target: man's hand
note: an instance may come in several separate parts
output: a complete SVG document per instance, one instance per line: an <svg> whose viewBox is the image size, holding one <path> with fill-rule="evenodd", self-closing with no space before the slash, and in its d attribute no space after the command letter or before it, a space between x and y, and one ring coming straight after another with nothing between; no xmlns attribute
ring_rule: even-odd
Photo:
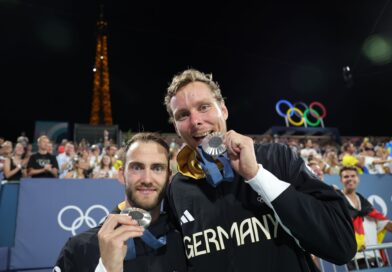
<svg viewBox="0 0 392 272"><path fill-rule="evenodd" d="M46 172L50 172L52 168L52 166L49 162L49 164L45 164L44 168Z"/></svg>
<svg viewBox="0 0 392 272"><path fill-rule="evenodd" d="M254 144L253 140L249 137L239 134L233 130L231 130L226 133L225 137L224 142L226 146L233 170L247 180L248 180L256 176L258 169L258 165L256 159L254 148Z"/></svg>
<svg viewBox="0 0 392 272"><path fill-rule="evenodd" d="M98 233L99 245L102 262L107 271L108 272L123 272L123 263L127 250L127 240L130 238L139 237L143 235L144 228L138 225L137 221L131 219L131 217L127 215L114 214L110 214Z"/></svg>

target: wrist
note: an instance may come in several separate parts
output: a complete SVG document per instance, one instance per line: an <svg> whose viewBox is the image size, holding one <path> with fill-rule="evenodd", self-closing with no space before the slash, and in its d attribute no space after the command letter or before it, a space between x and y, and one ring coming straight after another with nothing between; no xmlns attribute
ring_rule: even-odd
<svg viewBox="0 0 392 272"><path fill-rule="evenodd" d="M254 169L254 170L249 171L249 172L250 173L245 176L244 177L245 181L248 181L254 179L255 177L258 173L259 169L259 165L257 163Z"/></svg>

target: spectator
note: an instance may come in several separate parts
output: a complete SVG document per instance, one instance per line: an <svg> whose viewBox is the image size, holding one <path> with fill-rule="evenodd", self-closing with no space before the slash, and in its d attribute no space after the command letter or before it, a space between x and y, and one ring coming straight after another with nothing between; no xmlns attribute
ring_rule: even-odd
<svg viewBox="0 0 392 272"><path fill-rule="evenodd" d="M299 154L300 151L299 144L298 140L294 138L289 138L288 145L294 153Z"/></svg>
<svg viewBox="0 0 392 272"><path fill-rule="evenodd" d="M109 155L105 154L106 155L103 155L100 163L93 171L93 177L94 179L103 178L111 178L116 179L117 177L117 171L113 166L112 161Z"/></svg>
<svg viewBox="0 0 392 272"><path fill-rule="evenodd" d="M8 158L12 155L13 151L13 145L11 141L6 141L2 144L1 148L2 146L2 154L1 154L4 158Z"/></svg>
<svg viewBox="0 0 392 272"><path fill-rule="evenodd" d="M112 165L116 165L115 164L117 160L117 158L116 154L118 150L116 146L113 144L111 144L105 148L105 154L106 154L111 158L112 164Z"/></svg>
<svg viewBox="0 0 392 272"><path fill-rule="evenodd" d="M359 268L367 268L366 262L364 258L364 253L359 251L365 250L367 246L374 245L381 243L384 237L386 231L392 232L392 222L388 220L385 216L374 208L362 195L357 192L357 188L360 181L356 168L357 167L343 167L340 172L340 178L343 185L343 188L342 192L353 221L354 229L356 233L357 245L357 249L358 253L354 256L358 264ZM365 253L368 259L370 267L378 267L376 258L379 258L380 263L385 263L379 252L374 253L373 251L366 251ZM349 270L355 270L355 260L348 263Z"/></svg>
<svg viewBox="0 0 392 272"><path fill-rule="evenodd" d="M383 169L383 164L387 162L388 161L384 159L383 153L382 155L379 148L378 152L380 156L381 154L381 157L376 156L374 149L373 144L367 141L362 146L362 150L361 155L364 159L364 165L368 171L369 174L384 174L385 172L384 167Z"/></svg>
<svg viewBox="0 0 392 272"><path fill-rule="evenodd" d="M319 163L315 160L312 160L308 162L308 165L311 169L314 174L322 181L324 181L324 174L321 168Z"/></svg>
<svg viewBox="0 0 392 272"><path fill-rule="evenodd" d="M83 168L84 175L87 177L89 177L92 171L92 169L90 166L90 156L89 152L85 149L84 149L80 151L77 156L78 165L82 170Z"/></svg>
<svg viewBox="0 0 392 272"><path fill-rule="evenodd" d="M54 178L58 177L58 164L55 156L48 154L47 149L48 144L49 140L47 136L43 135L37 139L38 147L38 152L32 155L31 156L28 162L27 169L27 175L33 178Z"/></svg>
<svg viewBox="0 0 392 272"><path fill-rule="evenodd" d="M363 157L359 157L355 155L356 149L353 143L349 142L348 142L344 144L343 143L342 150L343 148L342 161L342 166L346 166L357 167L357 170L359 174L363 174L365 172L363 171L364 165L364 159Z"/></svg>
<svg viewBox="0 0 392 272"><path fill-rule="evenodd" d="M4 175L7 180L12 181L17 181L26 176L26 161L23 160L23 156L25 151L23 146L22 143L16 143L15 148L12 156L5 158L4 167Z"/></svg>
<svg viewBox="0 0 392 272"><path fill-rule="evenodd" d="M328 150L324 155L324 162L325 162L327 166L324 171L325 174L334 175L339 175L340 171L340 167L338 159L338 156L335 150Z"/></svg>
<svg viewBox="0 0 392 272"><path fill-rule="evenodd" d="M90 151L91 152L89 157L90 159L90 167L91 169L95 169L98 166L101 159L100 149L98 145L92 145Z"/></svg>
<svg viewBox="0 0 392 272"><path fill-rule="evenodd" d="M300 150L300 156L305 160L303 161L308 162L308 157L310 156L314 156L318 154L316 149L314 148L313 143L311 139L307 139L305 142L304 148Z"/></svg>
<svg viewBox="0 0 392 272"><path fill-rule="evenodd" d="M73 163L73 159L76 157L75 148L74 144L71 142L67 142L64 147L64 153L62 153L57 156L57 161L60 169L59 170L59 178L63 178L69 170L71 170Z"/></svg>
<svg viewBox="0 0 392 272"><path fill-rule="evenodd" d="M170 143L169 147L170 147L169 157L170 159L170 167L172 175L173 176L178 172L177 165L177 155L180 149L180 147L174 140Z"/></svg>
<svg viewBox="0 0 392 272"><path fill-rule="evenodd" d="M4 179L4 168L6 159L10 157L12 153L12 142L8 141L3 141L2 145L0 147L0 181Z"/></svg>
<svg viewBox="0 0 392 272"><path fill-rule="evenodd" d="M21 143L22 144L24 148L26 148L28 143L29 143L29 141L28 137L27 137L25 132L23 132L25 131L21 132L21 134L17 139L17 143Z"/></svg>
<svg viewBox="0 0 392 272"><path fill-rule="evenodd" d="M82 179L86 178L84 169L80 167L80 162L78 158L76 156L73 160L72 158L72 169L68 171L67 172L64 177L66 179Z"/></svg>

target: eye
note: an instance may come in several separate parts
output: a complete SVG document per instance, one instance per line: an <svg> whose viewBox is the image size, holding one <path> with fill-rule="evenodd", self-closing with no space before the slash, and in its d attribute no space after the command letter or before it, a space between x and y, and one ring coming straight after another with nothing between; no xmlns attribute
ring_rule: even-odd
<svg viewBox="0 0 392 272"><path fill-rule="evenodd" d="M139 164L131 164L129 167L130 170L134 172L137 172L143 170L143 167Z"/></svg>
<svg viewBox="0 0 392 272"><path fill-rule="evenodd" d="M211 107L210 104L202 104L199 108L199 109L201 112L205 112Z"/></svg>
<svg viewBox="0 0 392 272"><path fill-rule="evenodd" d="M152 170L156 173L161 173L165 171L166 169L164 165L154 165L153 167L152 165Z"/></svg>
<svg viewBox="0 0 392 272"><path fill-rule="evenodd" d="M178 112L175 116L175 120L180 121L182 121L186 119L189 115L189 113L184 111L180 112Z"/></svg>

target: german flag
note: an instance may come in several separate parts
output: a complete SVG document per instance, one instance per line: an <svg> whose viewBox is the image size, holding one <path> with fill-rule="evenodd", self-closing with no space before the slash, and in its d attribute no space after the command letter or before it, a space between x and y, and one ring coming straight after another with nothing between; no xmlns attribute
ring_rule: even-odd
<svg viewBox="0 0 392 272"><path fill-rule="evenodd" d="M372 209L372 210L367 214L363 216L361 215L357 215L356 217L352 218L355 234L357 245L357 251L358 251L365 246L364 232L363 221L364 216L372 217L373 218L379 221L389 220L382 214L382 213L373 208ZM378 243L382 243L386 233L386 229L384 228L385 229L381 230L377 233L377 237ZM362 206L362 202L361 200L361 204Z"/></svg>
<svg viewBox="0 0 392 272"><path fill-rule="evenodd" d="M357 245L357 252L366 247L365 242L365 236L363 224L364 218L365 216L373 218L378 221L389 221L383 214L374 208L368 200L361 195L357 193L360 200L361 206L361 210L356 209L349 204L346 198L344 198L348 205L350 214L352 219ZM378 231L377 236L378 243L382 243L386 233L386 228ZM385 254L381 251L380 252L383 260L386 264Z"/></svg>

